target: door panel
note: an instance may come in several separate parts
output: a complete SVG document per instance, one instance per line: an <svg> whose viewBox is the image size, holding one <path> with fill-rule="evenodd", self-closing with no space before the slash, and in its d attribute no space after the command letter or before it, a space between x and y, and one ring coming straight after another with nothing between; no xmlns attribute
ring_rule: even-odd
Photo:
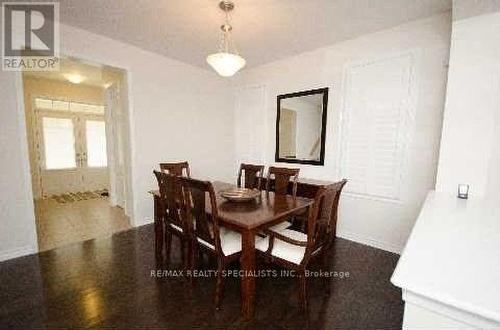
<svg viewBox="0 0 500 330"><path fill-rule="evenodd" d="M109 177L108 172L106 167L102 168L87 168L83 170L83 188L82 186L83 191L91 191L107 189L109 184Z"/></svg>
<svg viewBox="0 0 500 330"><path fill-rule="evenodd" d="M78 169L74 169L58 170L46 170L42 171L42 188L43 196L46 197L53 195L63 194L69 192L76 192L81 191L81 175Z"/></svg>
<svg viewBox="0 0 500 330"><path fill-rule="evenodd" d="M76 168L74 124L72 118L64 118L44 117L42 121L43 128L43 132L45 159L45 168L49 170L72 169Z"/></svg>
<svg viewBox="0 0 500 330"><path fill-rule="evenodd" d="M108 188L109 182L109 178L107 164L107 158L106 135L105 122L103 116L84 115L81 119L82 132L84 136L82 148L83 162L81 170L83 179L83 187L84 191L102 190Z"/></svg>
<svg viewBox="0 0 500 330"><path fill-rule="evenodd" d="M41 176L42 196L47 197L53 195L80 191L82 179L79 166L77 137L78 125L76 118L72 113L62 113L50 111L38 111L41 135L39 134L41 141L37 141L40 147L41 159Z"/></svg>
<svg viewBox="0 0 500 330"><path fill-rule="evenodd" d="M105 124L104 120L85 120L86 148L86 158L88 167L107 167L107 162L106 137Z"/></svg>

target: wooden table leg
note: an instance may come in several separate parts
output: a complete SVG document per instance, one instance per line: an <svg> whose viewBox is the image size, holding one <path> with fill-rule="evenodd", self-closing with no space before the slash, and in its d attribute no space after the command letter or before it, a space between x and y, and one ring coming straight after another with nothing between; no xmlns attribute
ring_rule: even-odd
<svg viewBox="0 0 500 330"><path fill-rule="evenodd" d="M255 282L255 277L253 276L255 272L255 236L253 232L249 230L242 232L242 245L241 266L244 273L241 282L241 304L242 313L245 319L249 319L253 317L254 311Z"/></svg>
<svg viewBox="0 0 500 330"><path fill-rule="evenodd" d="M161 203L158 196L154 196L154 219L155 241L155 249L156 255L157 257L161 256L163 248L163 239L164 239L162 218L161 213L162 215L163 210L161 210Z"/></svg>

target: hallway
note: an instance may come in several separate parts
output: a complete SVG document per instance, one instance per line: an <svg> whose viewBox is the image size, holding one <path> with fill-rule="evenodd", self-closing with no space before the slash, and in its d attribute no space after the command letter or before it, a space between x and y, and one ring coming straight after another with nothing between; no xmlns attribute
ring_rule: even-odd
<svg viewBox="0 0 500 330"><path fill-rule="evenodd" d="M39 252L50 250L57 247L90 239L110 236L114 233L125 230L130 229L129 219L125 215L122 209L118 207L111 207L107 199L100 198L63 203L58 202L53 198L39 200L35 201L36 222L38 237Z"/></svg>

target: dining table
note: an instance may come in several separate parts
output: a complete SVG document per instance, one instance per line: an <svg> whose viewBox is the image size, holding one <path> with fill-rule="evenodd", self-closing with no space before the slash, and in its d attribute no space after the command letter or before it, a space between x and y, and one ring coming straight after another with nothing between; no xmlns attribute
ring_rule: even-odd
<svg viewBox="0 0 500 330"><path fill-rule="evenodd" d="M288 195L276 195L272 192L261 191L259 196L254 201L240 202L228 201L220 195L222 191L235 187L234 184L217 181L212 183L216 194L219 219L219 224L241 234L242 250L240 260L240 264L242 272L241 283L241 312L245 319L253 318L255 295L255 263L256 255L255 242L257 234L268 228L286 220L293 215L302 212L313 204L313 199L304 197ZM156 190L150 191L154 198L156 245L161 246L163 237L161 219L162 212L159 192ZM210 203L206 202L206 213L211 214Z"/></svg>

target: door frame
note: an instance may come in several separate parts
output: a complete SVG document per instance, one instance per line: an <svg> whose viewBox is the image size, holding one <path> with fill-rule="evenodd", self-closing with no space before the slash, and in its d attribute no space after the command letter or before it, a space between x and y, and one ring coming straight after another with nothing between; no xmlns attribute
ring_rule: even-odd
<svg viewBox="0 0 500 330"><path fill-rule="evenodd" d="M126 188L125 165L124 163L125 150L121 150L124 146L123 137L119 137L123 132L123 122L125 118L123 111L120 107L122 106L120 91L118 84L112 84L105 90L105 99L106 111L105 115L108 158L109 188L109 201L112 206L119 206L127 210Z"/></svg>
<svg viewBox="0 0 500 330"><path fill-rule="evenodd" d="M95 63L120 69L122 73L123 91L123 104L125 112L125 120L128 128L124 134L126 141L126 159L129 164L125 168L125 179L127 186L126 190L127 196L126 195L127 206L124 213L129 217L131 226L139 226L135 213L137 209L137 202L134 196L132 185L133 179L133 172L135 165L133 157L135 146L132 139L134 135L134 124L132 120L134 111L133 106L133 97L130 91L133 91L132 74L130 68L120 61L105 59L98 57L81 56L81 54L75 54L72 58L85 62ZM22 71L11 73L14 79L17 103L16 108L18 118L17 122L18 136L20 141L21 161L22 166L21 171L23 189L25 193L24 198L29 201L30 209L26 211L29 214L31 226L27 229L32 237L30 246L26 246L22 251L17 251L14 256L18 256L38 252L38 247L33 190L32 182L33 182L29 155L28 138L27 133L25 95ZM66 56L61 52L60 57Z"/></svg>

